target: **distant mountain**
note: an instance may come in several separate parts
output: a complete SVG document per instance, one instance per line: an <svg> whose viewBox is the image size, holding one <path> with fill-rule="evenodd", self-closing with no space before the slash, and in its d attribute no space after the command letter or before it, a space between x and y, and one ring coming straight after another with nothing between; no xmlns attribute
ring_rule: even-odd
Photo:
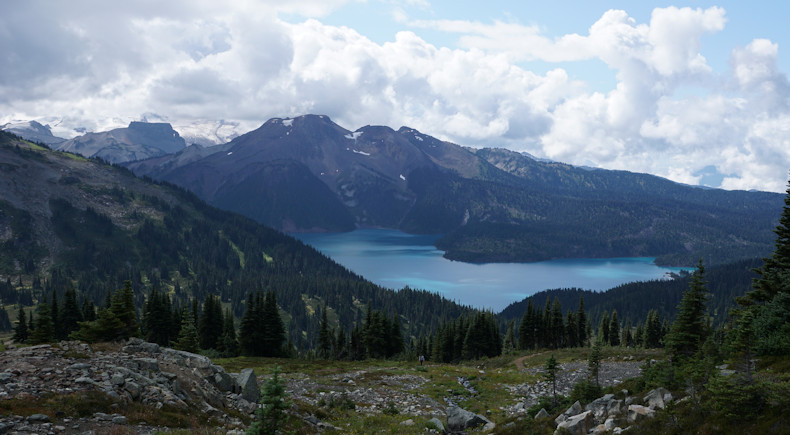
<svg viewBox="0 0 790 435"><path fill-rule="evenodd" d="M710 264L762 256L770 252L782 200L780 194L698 189L648 175L622 171L590 170L500 149L473 150L434 138L413 129L366 126L352 132L317 114L288 119L275 118L204 156L185 157L182 153L127 165L136 173L183 186L216 206L241 213L260 222L287 231L345 231L361 227L396 228L413 233L444 233L436 245L450 258L468 262L529 261L574 257L657 256L662 263L693 265L702 255Z"/></svg>
<svg viewBox="0 0 790 435"><path fill-rule="evenodd" d="M57 149L82 155L86 157L98 157L112 163L118 163L144 159L167 154L175 153L186 147L186 143L169 123L159 123L131 122L127 128L120 128L105 132L88 133L57 145Z"/></svg>
<svg viewBox="0 0 790 435"><path fill-rule="evenodd" d="M54 136L51 131L50 127L43 125L36 121L27 121L23 122L18 122L10 123L0 126L0 129L17 135L25 139L35 142L45 144L52 147L62 143L66 141L66 139Z"/></svg>
<svg viewBox="0 0 790 435"><path fill-rule="evenodd" d="M365 306L398 314L406 336L429 332L440 319L456 317L471 310L432 293L403 289L397 292L384 289L345 269L312 248L286 235L239 215L211 207L191 193L172 185L156 184L136 177L126 169L33 145L5 132L0 132L0 274L3 284L11 277L17 292L0 292L0 300L6 307L21 302L29 306L37 299L44 300L54 289L61 296L68 285L78 290L81 297L102 305L109 289L120 289L126 279L132 282L138 307L144 302L147 293L155 286L170 295L174 303L184 307L192 299L202 300L209 294L219 295L238 317L244 313L247 294L262 291L274 291L285 316L293 344L311 347L319 327L318 307L325 304L337 320L334 324L350 331L355 321L363 317Z"/></svg>

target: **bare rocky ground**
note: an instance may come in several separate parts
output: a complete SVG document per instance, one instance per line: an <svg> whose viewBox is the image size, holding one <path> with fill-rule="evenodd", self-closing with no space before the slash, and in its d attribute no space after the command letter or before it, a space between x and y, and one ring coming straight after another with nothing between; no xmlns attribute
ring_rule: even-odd
<svg viewBox="0 0 790 435"><path fill-rule="evenodd" d="M76 434L131 433L150 434L185 425L219 433L243 433L258 405L260 380L248 369L238 374L229 373L203 356L173 350L134 339L124 344L94 346L73 342L10 349L0 353L0 433ZM453 367L433 366L422 371L415 367L366 365L362 363L347 370L338 369L282 373L288 397L296 404L289 412L303 422L303 433L319 433L327 430L346 431L331 424L333 407L351 404L352 414L360 417L390 414L396 424L409 425L435 418L444 425L453 407L473 407L479 396L475 386L506 392L494 412L509 417L523 415L540 397L552 395L551 385L543 380L541 368L504 368L487 370L510 373L510 379L525 379L523 383L495 383L496 376L485 377L486 370L469 369L466 375L458 375ZM603 386L613 385L640 374L640 361L603 360L599 377ZM586 362L562 363L557 383L557 394L568 395L576 382L587 376ZM444 377L439 388L438 372Z"/></svg>

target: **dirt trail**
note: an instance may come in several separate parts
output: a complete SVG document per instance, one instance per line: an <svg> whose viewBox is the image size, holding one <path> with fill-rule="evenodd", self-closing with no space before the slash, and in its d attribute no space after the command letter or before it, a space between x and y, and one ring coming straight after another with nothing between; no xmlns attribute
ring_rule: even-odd
<svg viewBox="0 0 790 435"><path fill-rule="evenodd" d="M546 351L542 352L541 352L520 357L513 361L513 362L516 366L518 370L524 370L524 361L531 358L546 354L548 352Z"/></svg>

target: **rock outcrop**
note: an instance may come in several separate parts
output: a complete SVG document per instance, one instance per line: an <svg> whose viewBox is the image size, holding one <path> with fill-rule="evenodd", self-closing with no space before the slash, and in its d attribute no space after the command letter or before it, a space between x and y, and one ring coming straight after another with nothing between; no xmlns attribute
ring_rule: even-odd
<svg viewBox="0 0 790 435"><path fill-rule="evenodd" d="M38 398L48 393L67 394L84 391L97 391L107 395L110 401L139 403L159 409L165 406L186 410L195 409L205 413L215 420L218 426L228 430L241 426L241 421L228 414L251 414L258 406L260 395L255 376L251 369L240 376L231 375L204 356L162 347L132 337L119 351L94 351L88 344L77 342L63 342L53 345L40 345L8 350L0 354L0 399L25 398ZM17 416L0 417L0 425L12 432L21 424L52 424L32 415L24 419ZM126 416L97 413L94 417L76 425L84 424L88 427L97 424L117 425L126 424ZM42 430L45 434L53 429Z"/></svg>

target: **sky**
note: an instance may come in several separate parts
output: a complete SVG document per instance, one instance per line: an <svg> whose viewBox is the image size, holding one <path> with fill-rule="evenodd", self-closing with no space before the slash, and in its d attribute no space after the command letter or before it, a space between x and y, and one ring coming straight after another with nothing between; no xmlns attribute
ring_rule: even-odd
<svg viewBox="0 0 790 435"><path fill-rule="evenodd" d="M132 120L167 121L183 134L211 134L218 141L256 128L271 118L323 113L350 131L366 125L408 126L439 138L470 147L502 147L572 164L649 173L687 184L785 192L790 168L790 32L785 30L790 5L783 1L538 1L533 0L470 2L418 0L235 0L105 1L5 0L0 18L0 123L35 120L51 126L55 134L64 137L125 126Z"/></svg>

